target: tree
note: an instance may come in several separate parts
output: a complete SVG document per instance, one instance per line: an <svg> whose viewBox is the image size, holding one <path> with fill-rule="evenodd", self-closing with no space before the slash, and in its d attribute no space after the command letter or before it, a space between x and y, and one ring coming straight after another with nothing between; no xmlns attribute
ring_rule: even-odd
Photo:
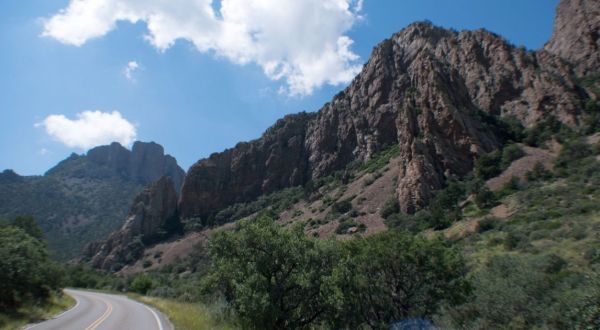
<svg viewBox="0 0 600 330"><path fill-rule="evenodd" d="M339 285L344 294L345 312L340 316L351 323L351 327L356 328L366 325L375 328L387 328L393 323L407 318L432 316L443 302L456 303L462 302L470 290L465 278L466 270L462 257L439 240L430 240L398 231L390 231L381 234L348 242L346 246L346 257L339 267L338 272L345 282Z"/></svg>
<svg viewBox="0 0 600 330"><path fill-rule="evenodd" d="M16 227L20 228L26 232L27 234L36 239L42 241L44 237L44 235L42 231L39 227L36 221L33 217L29 216L19 216L12 221L12 225Z"/></svg>
<svg viewBox="0 0 600 330"><path fill-rule="evenodd" d="M26 300L47 298L51 291L59 288L62 281L62 274L58 266L49 260L45 245L37 239L27 234L23 229L13 226L0 227L0 307L11 309L17 307Z"/></svg>
<svg viewBox="0 0 600 330"><path fill-rule="evenodd" d="M299 226L291 230L283 229L270 218L264 217L257 220L240 222L235 231L223 231L215 234L211 240L209 246L215 267L210 277L237 312L239 316L249 327L263 329L278 329L303 328L321 321L334 310L336 294L332 282L332 271L337 259L337 250L334 242L322 241L307 237Z"/></svg>

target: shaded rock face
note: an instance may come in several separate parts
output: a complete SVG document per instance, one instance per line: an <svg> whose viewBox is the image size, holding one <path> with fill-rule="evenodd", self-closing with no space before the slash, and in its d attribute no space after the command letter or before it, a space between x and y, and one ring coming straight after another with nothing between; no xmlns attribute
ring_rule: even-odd
<svg viewBox="0 0 600 330"><path fill-rule="evenodd" d="M556 17L554 31L552 38L544 47L547 51L558 55L574 65L574 71L578 76L582 76L597 73L600 67L600 0L562 0L556 10Z"/></svg>
<svg viewBox="0 0 600 330"><path fill-rule="evenodd" d="M598 1L564 0L558 10L557 28L552 40L544 50L530 51L515 47L499 36L484 30L457 32L436 27L428 23L415 23L378 45L361 72L348 87L316 113L287 116L272 127L260 138L201 160L190 168L182 189L180 208L182 218L203 218L232 203L247 201L281 188L302 184L344 168L351 161L366 161L387 145L399 144L402 163L397 169L398 177L396 190L401 207L406 212L412 212L426 205L436 190L443 187L447 178L464 175L472 170L474 158L503 144L500 134L482 124L482 113L499 117L513 117L527 127L550 115L569 125L578 125L582 102L587 96L576 84L573 69L588 67L598 69L591 59L598 55L592 46L580 50L581 62L562 50L561 37L576 43L570 15L597 8Z"/></svg>
<svg viewBox="0 0 600 330"><path fill-rule="evenodd" d="M118 264L122 264L139 257L138 253L143 250L143 245L135 246L145 239L154 235L170 221L177 217L177 196L173 180L169 177L163 177L144 189L134 200L131 209L123 226L120 230L112 233L105 242L94 242L87 245L83 252L84 258L89 259L92 266L101 269L109 270Z"/></svg>
<svg viewBox="0 0 600 330"><path fill-rule="evenodd" d="M177 191L179 191L184 179L185 173L177 164L176 159L169 155L165 155L163 147L157 143L136 141L130 151L116 142L109 145L96 147L88 151L86 156L73 155L54 168L48 171L48 175L64 173L71 176L72 172L69 167L73 161L88 159L91 163L98 165L109 171L105 173L103 171L101 175L118 175L124 178L128 178L145 185L150 183L158 179L163 176L168 176L172 178ZM90 174L84 172L79 175L84 176Z"/></svg>

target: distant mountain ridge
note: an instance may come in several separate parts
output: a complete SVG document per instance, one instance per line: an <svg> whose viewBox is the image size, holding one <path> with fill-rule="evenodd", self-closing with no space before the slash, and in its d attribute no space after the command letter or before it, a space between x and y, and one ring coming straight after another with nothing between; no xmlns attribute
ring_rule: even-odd
<svg viewBox="0 0 600 330"><path fill-rule="evenodd" d="M147 185L163 177L170 177L177 193L181 187L185 173L177 164L176 159L169 155L165 155L163 147L153 142L135 142L131 151L117 143L93 148L84 155L73 154L48 171L42 176L21 176L10 169L0 173L0 218L11 218L21 215L30 215L35 217L44 232L51 251L60 259L68 259L77 255L86 243L103 238L121 226L133 199Z"/></svg>

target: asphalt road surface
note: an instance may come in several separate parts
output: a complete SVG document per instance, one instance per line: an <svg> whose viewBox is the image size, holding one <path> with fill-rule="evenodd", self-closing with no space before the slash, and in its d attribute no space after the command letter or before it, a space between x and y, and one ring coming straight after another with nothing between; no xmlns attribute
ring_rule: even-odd
<svg viewBox="0 0 600 330"><path fill-rule="evenodd" d="M58 315L50 320L35 324L26 327L26 330L110 330L171 330L172 328L166 317L155 310L143 304L130 299L125 296L77 290L67 289L64 291L76 300L76 305L68 311Z"/></svg>

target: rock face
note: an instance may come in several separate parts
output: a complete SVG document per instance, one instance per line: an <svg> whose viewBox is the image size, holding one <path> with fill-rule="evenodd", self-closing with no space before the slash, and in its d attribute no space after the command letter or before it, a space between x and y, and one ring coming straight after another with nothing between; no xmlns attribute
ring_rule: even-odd
<svg viewBox="0 0 600 330"><path fill-rule="evenodd" d="M185 173L177 164L176 160L171 155L165 155L164 150L162 146L153 142L144 142L136 141L130 151L116 142L109 145L96 147L88 151L87 156L82 156L91 162L102 167L104 172L94 172L95 175L102 175L107 176L118 175L127 179L133 180L144 185L148 184L164 176L172 177L177 191L179 191L184 179ZM52 175L73 175L71 163L82 157L74 154L70 157L46 173ZM89 175L90 172L80 171L79 175Z"/></svg>
<svg viewBox="0 0 600 330"><path fill-rule="evenodd" d="M551 114L567 125L578 125L582 103L587 96L577 84L572 72L586 72L598 69L596 48L580 46L576 55L568 52L561 40L568 39L567 44L581 45L592 39L597 40L596 28L589 29L580 25L597 22L598 1L564 0L559 7L555 34L545 49L532 52L512 45L499 36L484 30L457 32L436 27L429 23L415 23L378 45L361 72L348 87L316 113L287 116L266 131L262 137L201 160L191 167L183 185L180 206L181 218L206 218L216 211L233 203L252 200L261 195L283 188L302 184L344 168L351 161L367 161L375 153L392 144L399 144L403 164L396 169L398 177L396 190L401 207L405 212L412 212L427 204L435 191L443 186L447 178L464 175L471 171L475 157L502 145L503 133L493 128L486 118L511 117L528 127ZM594 16L574 22L571 15L589 15ZM590 32L584 41L578 34L580 30Z"/></svg>
<svg viewBox="0 0 600 330"><path fill-rule="evenodd" d="M177 217L177 196L173 180L169 177L163 177L147 187L134 199L132 207L122 228L110 235L106 241L90 243L84 250L84 254L94 267L107 270L114 269L115 265L122 264L137 258L144 247L140 243L150 238L167 225L169 221L174 221Z"/></svg>
<svg viewBox="0 0 600 330"><path fill-rule="evenodd" d="M556 12L556 18L553 36L551 40L545 45L544 49L561 57L574 65L574 70L577 75L582 76L597 73L600 67L600 0L562 0L558 6Z"/></svg>

